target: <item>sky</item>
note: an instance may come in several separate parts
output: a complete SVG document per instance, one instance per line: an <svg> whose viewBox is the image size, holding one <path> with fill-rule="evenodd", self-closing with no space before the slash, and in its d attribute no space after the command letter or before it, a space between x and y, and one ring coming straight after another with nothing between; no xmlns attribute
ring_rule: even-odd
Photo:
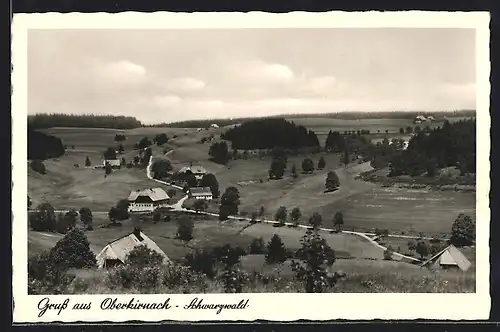
<svg viewBox="0 0 500 332"><path fill-rule="evenodd" d="M28 113L110 114L132 116L147 124L209 118L229 118L297 113L321 113L351 111L443 111L461 109L475 109L476 100L475 77L475 30L443 28L335 28L311 29L243 29L131 30L30 30L28 36Z"/></svg>

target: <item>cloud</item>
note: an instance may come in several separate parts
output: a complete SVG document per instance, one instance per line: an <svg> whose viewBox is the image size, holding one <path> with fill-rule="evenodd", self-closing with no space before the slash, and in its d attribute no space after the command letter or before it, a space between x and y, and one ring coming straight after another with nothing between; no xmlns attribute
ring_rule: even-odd
<svg viewBox="0 0 500 332"><path fill-rule="evenodd" d="M206 88L206 83L203 81L195 78L187 77L176 78L168 79L163 83L160 84L169 91L187 92L200 90Z"/></svg>
<svg viewBox="0 0 500 332"><path fill-rule="evenodd" d="M290 82L295 76L292 70L288 66L277 63L269 63L259 60L251 60L249 61L236 61L228 66L228 70L229 78L236 83L249 84L277 84Z"/></svg>
<svg viewBox="0 0 500 332"><path fill-rule="evenodd" d="M134 83L140 83L145 81L147 73L146 69L141 65L125 60L120 61L105 63L101 63L95 66L95 72L100 79L109 80L115 83L123 83L127 84Z"/></svg>

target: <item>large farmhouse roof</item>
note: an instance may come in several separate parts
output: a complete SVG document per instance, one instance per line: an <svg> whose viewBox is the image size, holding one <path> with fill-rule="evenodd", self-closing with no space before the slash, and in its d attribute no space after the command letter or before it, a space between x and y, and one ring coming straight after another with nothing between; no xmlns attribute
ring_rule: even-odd
<svg viewBox="0 0 500 332"><path fill-rule="evenodd" d="M107 159L103 162L105 166L108 162L110 165L111 166L120 166L121 164L119 159Z"/></svg>
<svg viewBox="0 0 500 332"><path fill-rule="evenodd" d="M422 266L426 266L430 263L437 263L442 266L455 266L459 267L463 271L467 271L471 266L470 262L454 245L450 245L420 265Z"/></svg>
<svg viewBox="0 0 500 332"><path fill-rule="evenodd" d="M140 245L144 245L148 248L160 254L164 259L164 263L168 263L171 261L166 254L159 248L157 244L148 237L142 232L137 230L106 245L96 258L99 269L104 266L106 260L118 260L124 263L128 254L136 247Z"/></svg>
<svg viewBox="0 0 500 332"><path fill-rule="evenodd" d="M134 201L140 196L145 196L149 197L152 201L159 201L169 199L168 195L163 189L159 188L150 188L148 189L135 191L131 192L128 198L129 201Z"/></svg>
<svg viewBox="0 0 500 332"><path fill-rule="evenodd" d="M191 195L195 196L208 195L212 195L211 189L208 187L194 187L189 189L191 194Z"/></svg>

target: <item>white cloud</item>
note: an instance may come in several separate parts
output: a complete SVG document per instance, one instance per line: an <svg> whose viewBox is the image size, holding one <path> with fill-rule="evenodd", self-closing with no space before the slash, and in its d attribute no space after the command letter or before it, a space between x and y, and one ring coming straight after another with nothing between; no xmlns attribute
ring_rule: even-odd
<svg viewBox="0 0 500 332"><path fill-rule="evenodd" d="M287 66L277 63L269 63L259 60L254 60L250 61L238 61L229 65L229 73L230 79L236 82L246 84L267 84L286 83L291 81L294 77L293 71Z"/></svg>
<svg viewBox="0 0 500 332"><path fill-rule="evenodd" d="M183 100L179 97L174 95L167 95L165 96L154 96L154 97L150 99L152 104L155 106L160 107L168 107L166 108L177 106ZM144 103L144 98L143 101Z"/></svg>
<svg viewBox="0 0 500 332"><path fill-rule="evenodd" d="M167 79L166 82L161 84L166 89L170 91L175 91L184 92L195 91L200 90L206 87L206 83L201 80L189 77L181 77L179 78Z"/></svg>
<svg viewBox="0 0 500 332"><path fill-rule="evenodd" d="M106 63L102 63L96 66L95 70L97 74L100 79L110 80L117 83L140 83L144 81L146 77L147 73L146 69L142 66L126 60L122 60L114 62Z"/></svg>

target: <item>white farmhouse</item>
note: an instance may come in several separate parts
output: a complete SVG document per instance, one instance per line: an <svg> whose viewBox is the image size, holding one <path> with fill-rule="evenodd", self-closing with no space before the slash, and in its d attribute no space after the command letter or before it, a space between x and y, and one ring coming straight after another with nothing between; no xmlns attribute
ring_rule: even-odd
<svg viewBox="0 0 500 332"><path fill-rule="evenodd" d="M150 188L143 190L139 190L131 192L128 198L129 204L128 212L151 212L158 208L168 206L170 196L161 188Z"/></svg>
<svg viewBox="0 0 500 332"><path fill-rule="evenodd" d="M212 195L211 189L208 187L194 187L189 189L189 196L192 198L197 199L212 200L213 196Z"/></svg>
<svg viewBox="0 0 500 332"><path fill-rule="evenodd" d="M114 168L122 166L121 165L121 163L119 159L105 159L103 162L103 167L105 167L107 163L108 164L112 167Z"/></svg>
<svg viewBox="0 0 500 332"><path fill-rule="evenodd" d="M205 168L200 165L193 165L195 166L184 167L180 169L178 173L180 174L184 174L189 171L193 173L198 181L202 179L205 174L207 173L205 169Z"/></svg>

